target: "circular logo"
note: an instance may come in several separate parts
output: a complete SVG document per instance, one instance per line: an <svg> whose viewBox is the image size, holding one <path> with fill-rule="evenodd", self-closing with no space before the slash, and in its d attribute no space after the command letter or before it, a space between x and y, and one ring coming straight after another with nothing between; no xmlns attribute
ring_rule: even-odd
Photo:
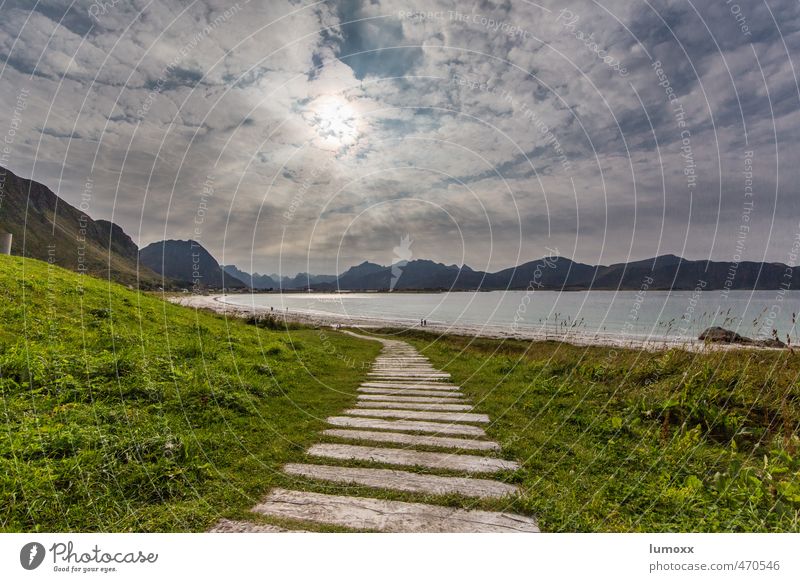
<svg viewBox="0 0 800 582"><path fill-rule="evenodd" d="M23 568L27 570L33 570L40 566L45 557L45 549L43 545L37 542L30 542L23 546L20 552L20 562Z"/></svg>

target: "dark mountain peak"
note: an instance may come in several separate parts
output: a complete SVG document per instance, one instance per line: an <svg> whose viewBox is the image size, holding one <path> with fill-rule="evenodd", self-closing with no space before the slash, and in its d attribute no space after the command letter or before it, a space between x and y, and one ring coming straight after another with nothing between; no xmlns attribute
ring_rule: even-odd
<svg viewBox="0 0 800 582"><path fill-rule="evenodd" d="M445 266L441 263L439 263L429 259L415 259L408 262L407 265L426 266Z"/></svg>
<svg viewBox="0 0 800 582"><path fill-rule="evenodd" d="M577 265L579 264L568 258L561 256L544 256L537 259L526 262L516 266L505 269L502 272L510 271L516 269L523 269L541 267L548 268L552 265L556 265L561 268L568 268L572 265Z"/></svg>
<svg viewBox="0 0 800 582"><path fill-rule="evenodd" d="M344 272L342 276L349 274L353 274L364 275L374 273L388 268L368 261L364 261L358 265L351 267Z"/></svg>
<svg viewBox="0 0 800 582"><path fill-rule="evenodd" d="M153 247L159 246L177 248L193 246L198 246L204 249L204 247L195 241L191 239L186 240L180 239L168 239L164 240L158 241L151 243L142 249L142 250Z"/></svg>
<svg viewBox="0 0 800 582"><path fill-rule="evenodd" d="M682 263L686 263L693 262L673 254L665 254L654 257L635 261L616 263L609 265L609 268L619 268L624 267L628 268L635 267L651 267L655 268L676 266Z"/></svg>
<svg viewBox="0 0 800 582"><path fill-rule="evenodd" d="M245 283L225 271L203 245L194 240L179 240L171 239L152 243L143 248L139 253L140 262L167 278L180 282L187 286L203 288L239 288L246 287Z"/></svg>
<svg viewBox="0 0 800 582"><path fill-rule="evenodd" d="M663 254L655 257L651 259L647 259L640 262L645 264L650 263L654 264L658 267L675 266L680 264L684 262L693 262L673 254Z"/></svg>
<svg viewBox="0 0 800 582"><path fill-rule="evenodd" d="M225 265L221 267L226 274L246 284L253 289L273 289L279 286L272 277L254 272L252 275L240 269L234 265Z"/></svg>
<svg viewBox="0 0 800 582"><path fill-rule="evenodd" d="M386 268L382 265L365 260L361 263L351 268L351 269L370 270L374 271Z"/></svg>
<svg viewBox="0 0 800 582"><path fill-rule="evenodd" d="M469 272L474 272L467 266L461 267L455 264L450 265L446 265L442 263L427 259L416 259L407 263L408 266L419 268L436 269L446 269L452 271L459 271L463 270Z"/></svg>

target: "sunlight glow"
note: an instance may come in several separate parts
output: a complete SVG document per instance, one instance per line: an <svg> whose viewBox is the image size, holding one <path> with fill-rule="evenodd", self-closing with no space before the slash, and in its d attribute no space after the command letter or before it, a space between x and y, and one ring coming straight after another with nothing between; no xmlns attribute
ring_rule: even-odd
<svg viewBox="0 0 800 582"><path fill-rule="evenodd" d="M316 100L311 107L311 123L322 139L325 146L346 147L355 143L359 134L357 114L351 105L343 98L334 96L325 96Z"/></svg>

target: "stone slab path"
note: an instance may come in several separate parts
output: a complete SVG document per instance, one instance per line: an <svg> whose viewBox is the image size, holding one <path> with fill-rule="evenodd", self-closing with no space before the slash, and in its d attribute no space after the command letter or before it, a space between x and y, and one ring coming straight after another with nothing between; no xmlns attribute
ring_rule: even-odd
<svg viewBox="0 0 800 582"><path fill-rule="evenodd" d="M517 470L517 463L496 458L472 455L417 451L404 449L335 444L318 444L312 446L308 451L308 455L327 458L366 461L385 464L411 466L467 472L480 473L492 473L504 470Z"/></svg>
<svg viewBox="0 0 800 582"><path fill-rule="evenodd" d="M322 432L323 435L358 441L386 442L391 443L421 446L470 450L479 450L500 451L500 446L492 441L421 435L384 431L371 431L347 429L329 429Z"/></svg>
<svg viewBox="0 0 800 582"><path fill-rule="evenodd" d="M501 479L519 468L518 463L496 457L501 446L489 439L481 425L491 421L487 415L476 412L458 386L451 383L450 375L433 367L427 359L406 342L357 336L382 342L383 349L364 383L358 389L358 399L354 407L326 420L330 428L322 431L321 436L325 441L312 446L306 451L308 462L287 464L282 471L298 480L319 485L334 484L358 486L374 492L401 492L433 498L435 502L423 503L391 500L368 496L334 495L300 490L274 489L252 511L256 514L300 524L335 526L357 531L402 532L539 532L535 518L505 512L461 509L435 503L436 496L460 496L466 499L506 499L518 494L517 487ZM275 532L288 531L282 527L242 521L221 520L211 532Z"/></svg>
<svg viewBox="0 0 800 582"><path fill-rule="evenodd" d="M516 487L498 481L483 479L438 476L386 469L354 468L320 465L298 464L289 464L283 469L289 474L344 483L353 483L379 489L385 489L443 495L450 494L458 494L470 497L500 497L516 493Z"/></svg>
<svg viewBox="0 0 800 582"><path fill-rule="evenodd" d="M487 435L481 427L451 423L450 424L433 422L397 420L389 420L374 418L365 418L341 416L327 418L329 424L336 426L398 431L423 432L439 434L462 435L482 437Z"/></svg>
<svg viewBox="0 0 800 582"><path fill-rule="evenodd" d="M534 519L509 513L459 509L428 504L402 502L360 497L352 497L276 489L271 492L263 502L252 510L263 515L342 526L356 530L406 533L535 532L539 531Z"/></svg>
<svg viewBox="0 0 800 582"><path fill-rule="evenodd" d="M473 407L467 404L433 403L405 402L379 401L368 400L364 401L360 401L355 405L360 408L371 408L376 407L386 409L406 409L428 411L447 411L451 412L462 411L471 411Z"/></svg>
<svg viewBox="0 0 800 582"><path fill-rule="evenodd" d="M487 415L475 413L459 413L437 412L406 410L380 409L361 409L357 408L344 411L347 415L360 416L375 418L397 418L409 420L442 421L459 422L488 423L489 419Z"/></svg>
<svg viewBox="0 0 800 582"><path fill-rule="evenodd" d="M363 387L370 388L399 389L417 389L430 390L455 391L459 390L459 387L454 385L441 383L429 383L407 382L367 382L362 384Z"/></svg>
<svg viewBox="0 0 800 582"><path fill-rule="evenodd" d="M422 404L427 403L448 403L459 402L459 400L453 400L442 395L437 394L437 397L423 397L371 394L362 394L358 396L358 402L371 401L380 401L384 404L388 402L407 403L418 403Z"/></svg>
<svg viewBox="0 0 800 582"><path fill-rule="evenodd" d="M461 393L449 391L452 389L442 389L442 391L434 390L418 390L414 388L405 389L361 387L357 391L370 394L400 395L423 396L447 397L452 398L462 398Z"/></svg>

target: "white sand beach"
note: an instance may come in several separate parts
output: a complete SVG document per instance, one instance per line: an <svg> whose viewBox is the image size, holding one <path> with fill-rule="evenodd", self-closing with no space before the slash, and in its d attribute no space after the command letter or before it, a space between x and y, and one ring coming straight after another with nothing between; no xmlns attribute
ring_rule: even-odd
<svg viewBox="0 0 800 582"><path fill-rule="evenodd" d="M717 343L709 344L694 338L673 339L660 337L656 339L608 333L591 333L583 330L549 331L545 333L538 330L519 328L513 329L509 326L489 325L442 324L430 322L422 329L417 323L410 325L408 321L389 318L362 317L350 315L324 314L317 312L312 313L296 310L271 310L266 307L238 305L224 301L225 295L197 295L167 296L168 300L177 304L198 309L206 309L231 317L246 317L270 314L283 320L317 327L352 328L367 330L382 328L421 329L429 333L448 334L495 339L510 339L536 341L559 341L579 346L603 346L621 348L641 349L652 351L679 348L691 351L742 349L773 349L756 346Z"/></svg>

